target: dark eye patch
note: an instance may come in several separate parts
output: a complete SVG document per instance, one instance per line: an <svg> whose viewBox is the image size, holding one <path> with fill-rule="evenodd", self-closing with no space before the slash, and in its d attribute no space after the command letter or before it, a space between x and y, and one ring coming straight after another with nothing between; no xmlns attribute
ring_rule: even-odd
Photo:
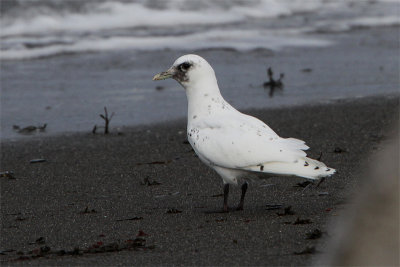
<svg viewBox="0 0 400 267"><path fill-rule="evenodd" d="M191 66L192 65L188 62L185 62L179 65L180 70L185 71L187 71Z"/></svg>

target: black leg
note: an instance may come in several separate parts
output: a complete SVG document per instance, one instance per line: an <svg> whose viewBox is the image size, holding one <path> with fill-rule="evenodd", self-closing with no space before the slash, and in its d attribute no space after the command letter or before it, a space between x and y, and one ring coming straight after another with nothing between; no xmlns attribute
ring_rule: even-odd
<svg viewBox="0 0 400 267"><path fill-rule="evenodd" d="M228 212L229 211L228 208L228 202L229 188L229 184L225 184L224 187L224 206L223 208L224 212Z"/></svg>
<svg viewBox="0 0 400 267"><path fill-rule="evenodd" d="M243 210L244 202L245 195L248 187L248 183L246 182L244 182L241 188L242 190L240 201L240 202L236 210Z"/></svg>

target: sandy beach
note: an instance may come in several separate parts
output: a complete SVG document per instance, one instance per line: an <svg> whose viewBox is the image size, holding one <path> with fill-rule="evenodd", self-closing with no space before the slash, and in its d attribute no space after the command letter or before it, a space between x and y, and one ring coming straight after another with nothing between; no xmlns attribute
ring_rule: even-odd
<svg viewBox="0 0 400 267"><path fill-rule="evenodd" d="M218 213L222 207L222 182L218 175L202 164L185 141L186 122L182 120L167 123L127 128L118 133L114 130L109 135L85 133L41 137L33 137L27 140L1 142L1 171L13 172L12 177L1 177L1 261L2 265L196 265L308 265L317 256L328 252L325 245L332 238L328 224L340 215L363 181L363 170L368 164L369 157L380 150L381 145L393 132L392 126L398 121L399 97L369 97L322 104L288 108L251 110L245 111L263 120L283 137L295 137L306 141L311 148L307 155L317 158L322 154L322 161L338 170L337 174L319 185L313 184L305 187L304 179L291 177L275 178L250 184L244 210L227 213ZM237 205L241 189L233 188L230 197L230 206ZM32 159L44 159L42 162L30 163Z"/></svg>
<svg viewBox="0 0 400 267"><path fill-rule="evenodd" d="M395 187L378 178L395 178L398 152L393 144L385 160L374 158L387 150L399 121L399 3L389 0L359 1L283 1L263 0L231 1L151 0L133 1L118 0L90 1L6 0L1 7L0 149L1 220L0 265L67 266L171 266L305 266L332 263L355 265L361 261L334 255L360 255L364 262L371 263L390 258L390 247L398 255L398 218L392 207L398 205ZM277 177L250 182L243 211L222 212L223 186L221 178L199 160L186 139L187 100L183 89L175 80L151 81L154 75L169 68L177 57L195 53L205 58L214 69L222 95L235 108L261 119L282 137L292 137L304 140L310 148L307 156L320 160L338 171L335 175L318 184L297 177ZM101 128L104 122L99 116L105 106L114 116L110 124L110 134L104 135ZM229 206L236 207L241 193L240 187L230 187ZM353 221L356 230L344 231L342 216L350 220L358 215ZM353 206L360 191L371 198L359 198L359 202L375 205ZM388 191L394 192L393 206L384 201ZM359 243L374 245L369 248L352 253ZM284 85L274 91L270 87L279 79ZM341 228L348 247L334 228ZM383 172L370 171L376 164ZM99 126L96 134L91 133L94 125ZM335 249L335 239L343 251ZM386 218L393 218L391 228ZM386 186L393 190L379 190Z"/></svg>

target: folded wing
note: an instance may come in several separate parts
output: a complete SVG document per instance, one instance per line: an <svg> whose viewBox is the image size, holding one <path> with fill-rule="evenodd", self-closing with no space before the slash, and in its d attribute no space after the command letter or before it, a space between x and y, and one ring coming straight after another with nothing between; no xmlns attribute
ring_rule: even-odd
<svg viewBox="0 0 400 267"><path fill-rule="evenodd" d="M208 119L206 124L199 127L198 133L193 135L192 138L196 152L212 164L226 168L243 169L250 166L255 166L269 162L281 162L292 163L307 155L303 150L309 149L302 140L291 138L281 138L269 127L261 121L253 117L242 114L242 116L221 120L217 117L212 120Z"/></svg>

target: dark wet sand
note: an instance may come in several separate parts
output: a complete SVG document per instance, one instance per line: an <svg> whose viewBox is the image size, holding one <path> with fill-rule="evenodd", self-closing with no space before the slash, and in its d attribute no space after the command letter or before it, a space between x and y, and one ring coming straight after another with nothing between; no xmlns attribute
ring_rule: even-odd
<svg viewBox="0 0 400 267"><path fill-rule="evenodd" d="M3 142L1 149L1 171L13 171L16 179L1 177L1 216L2 220L0 258L2 265L15 264L42 265L287 265L308 265L318 255L329 252L324 244L330 240L328 224L342 213L354 191L363 182L362 167L372 153L381 148L381 142L391 134L391 127L398 119L399 99L379 97L345 101L322 105L270 110L254 110L248 112L267 122L280 136L304 139L310 147L309 156L316 158L322 153L322 161L338 170L337 174L317 187L313 185L305 188L295 186L304 179L290 177L269 179L263 183L251 183L243 212L211 213L222 209L222 180L211 170L204 166L191 150L190 145L185 144L185 120L158 125L125 129L122 135L82 134L40 138L34 138L29 141ZM128 249L140 230L149 235L141 237L142 248ZM236 205L240 195L240 188L232 188L230 198L230 206ZM307 234L316 228L324 232L320 239L307 239ZM161 183L150 186L140 184L144 178ZM75 247L77 255L56 255L57 251L71 252ZM279 216L288 205L295 214ZM274 210L267 209L267 205L281 204L282 208ZM29 160L43 158L47 162L31 164ZM308 220L308 224L293 224L297 219ZM309 248L317 253L295 254ZM170 209L176 209L181 213L166 213ZM45 242L34 242L42 236ZM102 249L115 251L101 253Z"/></svg>

